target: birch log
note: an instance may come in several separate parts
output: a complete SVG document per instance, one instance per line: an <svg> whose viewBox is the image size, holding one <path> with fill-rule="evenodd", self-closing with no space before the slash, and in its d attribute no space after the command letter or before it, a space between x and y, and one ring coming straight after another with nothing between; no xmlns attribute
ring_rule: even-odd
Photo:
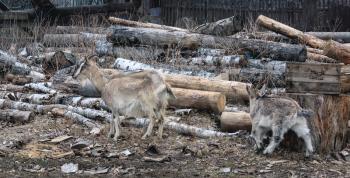
<svg viewBox="0 0 350 178"><path fill-rule="evenodd" d="M73 54L68 52L61 51L57 51L50 57L45 58L42 63L42 67L46 73L53 75L56 71L73 65L78 61L77 57Z"/></svg>
<svg viewBox="0 0 350 178"><path fill-rule="evenodd" d="M13 56L9 54L4 51L0 50L0 69L1 67L0 73L2 72L7 73L5 72L9 72L16 75L23 75L32 78L34 82L42 81L46 79L46 76L40 72L34 70L34 68L27 65L23 63L18 62L16 57Z"/></svg>
<svg viewBox="0 0 350 178"><path fill-rule="evenodd" d="M286 25L269 18L262 15L260 15L257 19L257 24L261 26L277 33L279 33L293 39L297 39L300 43L305 43L315 48L323 49L326 56L336 59L346 64L350 64L350 48L342 44L332 40L326 41L323 40L311 35L304 33L303 32Z"/></svg>
<svg viewBox="0 0 350 178"><path fill-rule="evenodd" d="M109 33L107 35L107 40L114 44L130 46L147 45L158 46L162 48L175 47L191 49L198 49L198 47L211 48L229 48L227 47L237 48L248 51L253 52L253 54L263 56L268 56L274 59L293 61L304 62L306 58L306 50L305 46L280 43L266 41L235 38L220 37L208 35L190 33L178 31L169 31L157 29L137 28L116 26L112 26Z"/></svg>
<svg viewBox="0 0 350 178"><path fill-rule="evenodd" d="M0 120L5 121L16 122L20 122L22 123L30 121L34 116L32 112L30 111L23 111L11 109L0 109Z"/></svg>
<svg viewBox="0 0 350 178"><path fill-rule="evenodd" d="M188 32L188 30L180 28L169 26L162 25L151 23L146 23L134 21L124 19L113 17L109 17L108 21L109 20L112 24L122 25L123 26L138 27L147 28L160 29L174 31L179 31Z"/></svg>
<svg viewBox="0 0 350 178"><path fill-rule="evenodd" d="M36 91L44 93L54 94L58 92L57 91L49 87L52 87L52 83L50 82L42 82L40 83L33 83L25 84L25 87L33 90Z"/></svg>
<svg viewBox="0 0 350 178"><path fill-rule="evenodd" d="M7 81L13 83L11 84L19 85L23 85L29 83L30 83L34 80L31 77L19 75L15 75L8 73L7 73L4 78Z"/></svg>
<svg viewBox="0 0 350 178"><path fill-rule="evenodd" d="M217 131L200 128L184 124L178 123L173 121L169 121L165 123L165 128L177 132L177 133L186 135L195 136L201 138L224 137L236 137L238 133L225 133ZM124 119L121 124L130 125L136 127L144 127L148 125L149 121L149 119L141 118L138 118L134 119Z"/></svg>
<svg viewBox="0 0 350 178"><path fill-rule="evenodd" d="M212 111L216 113L220 113L224 110L226 102L226 100L225 95L222 94L218 92L211 92L207 91L195 90L176 88L172 88L172 90L175 96L176 96L176 100L169 101L169 104L178 108L194 108L202 110L207 110Z"/></svg>
<svg viewBox="0 0 350 178"><path fill-rule="evenodd" d="M73 120L75 122L80 123L92 129L97 128L102 128L98 124L91 120L74 112L61 108L53 108L51 112L55 115L66 117Z"/></svg>

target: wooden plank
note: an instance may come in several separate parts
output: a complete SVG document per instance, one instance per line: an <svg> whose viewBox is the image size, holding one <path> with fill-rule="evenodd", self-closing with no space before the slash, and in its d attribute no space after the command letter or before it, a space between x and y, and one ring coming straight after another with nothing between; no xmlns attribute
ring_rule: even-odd
<svg viewBox="0 0 350 178"><path fill-rule="evenodd" d="M296 73L313 73L323 75L339 75L341 71L341 64L322 64L316 63L318 64L308 63L309 64L303 63L296 63L288 62L286 72L289 73L291 72Z"/></svg>
<svg viewBox="0 0 350 178"><path fill-rule="evenodd" d="M324 75L316 73L304 73L288 72L286 75L286 79L287 81L300 82L320 83L339 83L339 75Z"/></svg>
<svg viewBox="0 0 350 178"><path fill-rule="evenodd" d="M326 84L316 83L302 82L286 81L286 86L287 84L286 91L286 92L291 93L304 93L304 92L320 94L339 94L341 89L339 88L341 88L339 83L328 83Z"/></svg>

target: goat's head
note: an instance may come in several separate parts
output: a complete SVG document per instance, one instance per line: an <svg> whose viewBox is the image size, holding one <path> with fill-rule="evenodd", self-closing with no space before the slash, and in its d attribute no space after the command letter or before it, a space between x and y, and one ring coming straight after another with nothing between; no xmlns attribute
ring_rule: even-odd
<svg viewBox="0 0 350 178"><path fill-rule="evenodd" d="M246 89L249 96L250 100L255 100L256 98L264 96L266 93L266 84L264 84L260 90L254 86L252 85L246 85Z"/></svg>
<svg viewBox="0 0 350 178"><path fill-rule="evenodd" d="M93 72L98 69L96 62L97 56L90 56L86 58L77 66L77 68L73 76L73 78L78 79L82 77L89 78L90 74L91 76Z"/></svg>

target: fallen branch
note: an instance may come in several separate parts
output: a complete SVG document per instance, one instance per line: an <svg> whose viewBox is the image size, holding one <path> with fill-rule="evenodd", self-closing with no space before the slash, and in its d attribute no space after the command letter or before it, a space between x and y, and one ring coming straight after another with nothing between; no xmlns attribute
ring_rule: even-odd
<svg viewBox="0 0 350 178"><path fill-rule="evenodd" d="M92 129L96 128L100 129L102 127L98 125L98 124L87 118L81 115L71 111L61 108L53 108L51 112L55 115L66 117L73 120L75 122L80 123Z"/></svg>
<svg viewBox="0 0 350 178"><path fill-rule="evenodd" d="M200 24L202 25L197 26L192 30L190 31L193 32L203 34L221 36L227 36L232 35L240 31L242 31L243 27L242 19L238 19L240 18L237 16L233 16L228 18L227 18L217 21L210 23Z"/></svg>

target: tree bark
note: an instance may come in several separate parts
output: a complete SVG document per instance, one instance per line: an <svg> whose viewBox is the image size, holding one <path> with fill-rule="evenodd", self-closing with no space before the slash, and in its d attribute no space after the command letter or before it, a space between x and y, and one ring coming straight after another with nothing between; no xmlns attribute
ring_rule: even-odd
<svg viewBox="0 0 350 178"><path fill-rule="evenodd" d="M190 64L195 65L209 65L213 66L230 67L239 67L246 66L248 62L246 58L242 55L228 55L226 56L206 56L196 57L189 59L191 61Z"/></svg>
<svg viewBox="0 0 350 178"><path fill-rule="evenodd" d="M109 17L108 21L109 20L112 24L122 25L123 26L138 27L147 28L160 29L174 31L179 31L188 32L188 30L186 29L179 28L175 27L162 25L151 23L146 23L134 21L124 19L113 17Z"/></svg>
<svg viewBox="0 0 350 178"><path fill-rule="evenodd" d="M114 44L130 46L147 45L158 46L162 48L168 48L175 47L195 50L199 47L210 48L237 48L252 52L254 55L267 56L279 60L295 61L304 62L306 58L306 50L305 46L279 43L260 40L251 40L235 38L219 37L208 35L199 34L176 31L169 32L169 31L157 29L137 28L116 26L112 26L110 31L107 35L107 40Z"/></svg>
<svg viewBox="0 0 350 178"><path fill-rule="evenodd" d="M241 103L243 104L248 102L249 101L249 97L247 92L246 87L249 84L239 82L231 81L219 80L202 78L202 77L187 76L183 75L165 75L165 78L166 82L170 84L172 88L181 88L197 90L208 91L219 92L225 95L227 100L227 102L236 103Z"/></svg>
<svg viewBox="0 0 350 178"><path fill-rule="evenodd" d="M78 33L80 34L45 34L43 38L43 42L46 47L89 47L94 46L96 41L100 40L102 41L106 39L106 35L102 34L82 33Z"/></svg>
<svg viewBox="0 0 350 178"><path fill-rule="evenodd" d="M11 109L0 109L0 120L5 121L15 122L19 122L24 123L30 121L34 116L32 112L30 111L22 111Z"/></svg>
<svg viewBox="0 0 350 178"><path fill-rule="evenodd" d="M170 105L179 108L194 108L202 110L208 110L212 111L216 113L220 113L223 112L225 107L226 101L225 95L222 94L218 92L213 92L197 90L193 90L177 88L172 88L173 93L176 97L176 99L169 102Z"/></svg>
<svg viewBox="0 0 350 178"><path fill-rule="evenodd" d="M228 18L222 19L218 21L210 23L206 23L195 27L191 32L203 34L219 36L227 36L232 35L240 31L242 31L243 28L243 24L242 19L238 19L240 18L236 16L233 16Z"/></svg>
<svg viewBox="0 0 350 178"><path fill-rule="evenodd" d="M224 112L221 114L220 121L220 125L221 131L228 132L234 132L240 130L245 130L250 131L251 129L252 124L250 116L250 114L245 112Z"/></svg>
<svg viewBox="0 0 350 178"><path fill-rule="evenodd" d="M98 124L91 120L81 115L71 111L61 108L53 108L51 112L55 115L56 115L69 118L78 123L84 124L86 126L92 129L96 128L100 129L102 127L98 125Z"/></svg>
<svg viewBox="0 0 350 178"><path fill-rule="evenodd" d="M328 42L320 39L311 35L304 33L303 32L276 21L267 17L260 15L257 20L257 24L258 24L263 27L286 36L290 38L298 40L301 43L305 43L315 48L323 49L326 56L336 59L346 64L350 64L350 48L346 46L332 40Z"/></svg>
<svg viewBox="0 0 350 178"><path fill-rule="evenodd" d="M49 87L53 86L51 82L45 82L41 83L33 83L25 84L25 87L33 90L36 91L44 93L53 94L57 93L57 91Z"/></svg>

